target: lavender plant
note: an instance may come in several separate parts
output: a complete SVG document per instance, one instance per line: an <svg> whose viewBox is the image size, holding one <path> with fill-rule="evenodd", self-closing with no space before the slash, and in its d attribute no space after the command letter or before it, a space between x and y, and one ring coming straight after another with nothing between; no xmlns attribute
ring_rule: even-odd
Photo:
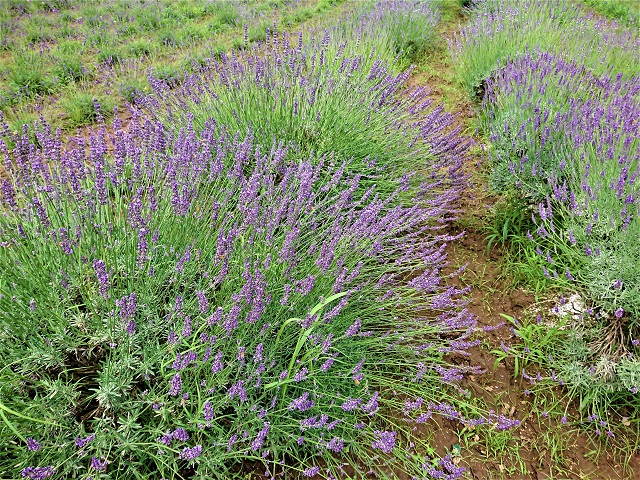
<svg viewBox="0 0 640 480"><path fill-rule="evenodd" d="M433 45L436 26L441 16L439 3L432 0L376 0L359 4L351 15L332 28L332 37L348 42L347 49L348 54L359 54L365 57L382 58L400 70L406 69L421 59ZM358 39L354 44L353 39Z"/></svg>
<svg viewBox="0 0 640 480"><path fill-rule="evenodd" d="M637 70L640 37L632 30L620 28L610 22L584 15L575 3L556 0L484 0L475 3L471 19L450 44L458 77L472 96L483 98L486 79L503 67L509 59L533 50L540 50L558 54L565 53L573 60L584 65L598 75L608 72L621 73L628 75L636 74Z"/></svg>
<svg viewBox="0 0 640 480"><path fill-rule="evenodd" d="M464 471L449 459L425 461L423 442L413 435L413 428L436 414L473 426L488 422L503 430L515 424L502 416L467 418L446 402L460 395L451 385L473 368L449 365L446 353L466 351L475 322L456 289L443 286L440 271L445 263L444 247L451 238L434 226L449 215L449 193L425 189L410 206L398 206L394 200L407 186L402 179L391 196L381 196L374 185L355 197L363 173L350 173L348 162L332 163L332 156L292 152L280 141L262 147L251 132L242 137L210 119L198 135L191 125L177 131L157 121L134 119L125 132L114 114L113 135L102 128L66 147L45 123L36 128L38 147L19 135L11 152L0 142L8 177L1 180L0 255L0 415L1 475L34 478L104 477L233 478L247 461L264 466L267 475L392 476L399 470L418 478L458 478Z"/></svg>
<svg viewBox="0 0 640 480"><path fill-rule="evenodd" d="M640 335L640 271L634 259L640 255L638 240L640 233L637 180L639 155L640 77L625 78L621 75L595 75L583 65L546 52L521 56L508 63L502 71L488 82L484 106L491 135L494 182L503 187L512 186L533 202L532 217L539 228L528 236L535 243L538 254L545 260L544 274L567 288L580 290L587 300L588 308L572 326L572 341L564 343L562 375L566 383L592 402L612 392L638 391L637 339Z"/></svg>
<svg viewBox="0 0 640 480"><path fill-rule="evenodd" d="M191 121L197 131L202 131L207 121L221 126L232 134L250 129L260 143L270 144L274 137L284 141L296 155L306 156L312 151L319 155L331 153L342 159L351 159L347 166L353 171L367 172L373 164L378 165L377 178L364 180L384 188L386 178L393 178L412 171L420 171L433 182L432 188L456 190L464 179L460 172L464 153L468 147L468 141L459 136L459 129L452 126L454 117L441 106L433 106L424 87L406 93L404 86L410 71L394 75L387 64L370 55L346 56L345 51L351 49L357 50L357 42L335 43L328 31L308 44L303 41L302 33L292 42L288 36L269 31L267 50L244 57L223 55L220 61L212 60L210 70L187 78L180 88L171 90L162 82L153 82L154 94L139 103L156 118L184 125Z"/></svg>

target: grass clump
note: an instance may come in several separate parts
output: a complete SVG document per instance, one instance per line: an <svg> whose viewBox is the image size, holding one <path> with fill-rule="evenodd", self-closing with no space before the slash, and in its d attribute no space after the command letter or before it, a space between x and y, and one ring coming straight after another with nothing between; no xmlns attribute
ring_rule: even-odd
<svg viewBox="0 0 640 480"><path fill-rule="evenodd" d="M13 90L16 97L31 97L35 95L40 95L53 92L53 85L49 78L48 72L40 57L27 51L18 54L9 71L8 76L10 87Z"/></svg>
<svg viewBox="0 0 640 480"><path fill-rule="evenodd" d="M112 67L118 65L123 61L123 57L122 53L119 48L111 47L104 47L97 53L96 58L97 62L101 65Z"/></svg>
<svg viewBox="0 0 640 480"><path fill-rule="evenodd" d="M609 452L628 454L628 450L640 427L638 416L640 409L637 399L637 362L633 353L620 361L613 362L607 354L594 359L589 345L600 335L608 333L596 329L582 330L573 328L574 316L581 313L573 307L581 303L577 296L571 296L551 312L539 313L535 316L528 315L518 320L508 317L521 341L505 351L495 352L500 358L516 358L516 375L529 383L529 392L535 394L535 398L555 405L554 411L546 405L544 413L555 416L564 431L575 430L588 434L597 449L593 452L600 454L600 449L605 449ZM579 400L578 416L569 414L571 400ZM563 311L572 313L557 315Z"/></svg>
<svg viewBox="0 0 640 480"><path fill-rule="evenodd" d="M126 49L127 54L132 57L139 57L150 56L152 52L152 48L149 42L145 40L141 39L142 40L135 40L127 44Z"/></svg>
<svg viewBox="0 0 640 480"><path fill-rule="evenodd" d="M66 115L64 120L66 127L73 128L91 124L110 115L114 105L113 101L105 98L102 102L98 103L97 99L89 93L78 92L73 95L66 98L61 102L61 106Z"/></svg>
<svg viewBox="0 0 640 480"><path fill-rule="evenodd" d="M132 79L124 82L120 83L118 90L119 94L123 97L126 102L130 103L134 103L142 97L149 93L148 92L149 87L148 83L141 80Z"/></svg>
<svg viewBox="0 0 640 480"><path fill-rule="evenodd" d="M54 69L54 73L57 78L57 83L65 84L78 82L90 79L93 75L93 73L78 57L65 55L66 56L60 56L56 59L56 63Z"/></svg>
<svg viewBox="0 0 640 480"><path fill-rule="evenodd" d="M635 0L581 0L585 5L608 18L615 19L628 26L631 27L640 25L640 5Z"/></svg>
<svg viewBox="0 0 640 480"><path fill-rule="evenodd" d="M154 69L151 73L151 82L156 81L160 81L164 85L170 88L173 88L180 84L184 75L184 73L174 66L167 65L165 66L159 66Z"/></svg>

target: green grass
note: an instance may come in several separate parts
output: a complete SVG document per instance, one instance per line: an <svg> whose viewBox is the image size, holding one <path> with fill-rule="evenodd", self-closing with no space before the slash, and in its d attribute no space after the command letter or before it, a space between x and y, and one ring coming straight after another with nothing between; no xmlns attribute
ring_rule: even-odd
<svg viewBox="0 0 640 480"><path fill-rule="evenodd" d="M631 27L635 26L636 27L640 26L640 3L635 0L581 0L585 5L597 12L609 18L617 20L626 25Z"/></svg>
<svg viewBox="0 0 640 480"><path fill-rule="evenodd" d="M136 79L130 79L121 81L119 85L117 90L119 94L126 102L130 103L134 103L137 98L145 93L149 94L148 88L148 84L144 81Z"/></svg>
<svg viewBox="0 0 640 480"><path fill-rule="evenodd" d="M139 39L127 44L126 48L126 52L129 56L134 57L138 57L149 56L152 54L153 48L152 44L148 40L144 39Z"/></svg>
<svg viewBox="0 0 640 480"><path fill-rule="evenodd" d="M99 99L100 110L96 109L95 98L90 94L81 92L77 92L61 101L62 108L65 113L65 118L64 122L66 127L71 128L78 127L92 123L99 119L100 115L104 119L108 119L113 113L114 102L107 97Z"/></svg>
<svg viewBox="0 0 640 480"><path fill-rule="evenodd" d="M552 314L552 303L546 302L536 306L534 310L516 320L510 316L505 316L513 326L520 341L510 347L507 352L500 350L494 351L498 362L508 358L515 362L515 378L530 377L534 381L527 381L531 402L530 409L538 422L552 421L555 427L547 430L536 446L537 451L541 450L541 444L546 446L560 471L567 467L566 456L575 440L574 431L587 436L592 444L591 454L596 460L603 455L613 456L628 474L630 456L639 447L640 431L640 408L630 392L612 392L602 377L601 365L595 365L596 375L589 372L590 365L584 363L584 356L589 350L585 345L585 335L592 335L589 331L576 329L573 319ZM575 399L579 402L577 416L570 416L571 404Z"/></svg>
<svg viewBox="0 0 640 480"><path fill-rule="evenodd" d="M53 85L46 66L40 56L30 51L22 51L17 56L17 61L10 66L8 76L9 83L8 87L15 91L21 96L29 98L37 94L45 94L53 91Z"/></svg>
<svg viewBox="0 0 640 480"><path fill-rule="evenodd" d="M80 58L69 55L65 55L57 57L53 73L58 77L58 83L63 84L73 83L91 79L93 76L93 72L86 66L82 62Z"/></svg>

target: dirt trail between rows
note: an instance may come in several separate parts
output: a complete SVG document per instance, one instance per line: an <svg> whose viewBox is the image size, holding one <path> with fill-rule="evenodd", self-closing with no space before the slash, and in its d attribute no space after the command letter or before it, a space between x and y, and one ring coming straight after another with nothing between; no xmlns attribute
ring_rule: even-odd
<svg viewBox="0 0 640 480"><path fill-rule="evenodd" d="M410 80L411 86L427 86L435 103L444 103L448 111L458 114L458 124L477 144L465 162L464 168L471 181L468 189L459 200L460 216L450 227L452 233L466 232L464 236L448 245L449 273L464 265L468 266L461 275L452 279L445 277L450 285L470 287L470 302L467 308L478 318L478 336L482 343L470 351L470 356L464 363L480 366L486 373L467 377L462 385L496 411L522 421L518 428L490 440L472 432L462 432L459 424L446 420L438 422L439 430L433 432L437 452L441 455L451 452L454 444L462 445L460 463L468 469L468 477L479 480L492 479L598 479L635 479L640 475L640 457L637 453L626 458L605 453L599 456L592 454L599 448L578 426L562 425L559 418L543 418L538 415L545 409L534 406L535 396L528 392L529 382L521 377L515 379L513 358L496 364L496 357L491 352L519 341L501 314L519 318L532 306L548 304L549 299L536 299L532 293L520 288L514 288L515 283L505 268L505 251L494 246L488 252L485 226L489 220L490 206L498 200L486 190L483 153L487 147L476 133L475 118L478 108L456 82L447 42L452 39L464 18L459 14L455 18L441 22L438 31L438 45ZM580 418L575 404L569 404L568 409L569 418ZM558 390L558 399L563 393Z"/></svg>

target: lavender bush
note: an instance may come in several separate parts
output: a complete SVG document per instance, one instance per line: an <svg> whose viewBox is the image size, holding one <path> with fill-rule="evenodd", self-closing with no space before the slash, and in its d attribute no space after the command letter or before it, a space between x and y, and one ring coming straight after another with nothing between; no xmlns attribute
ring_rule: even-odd
<svg viewBox="0 0 640 480"><path fill-rule="evenodd" d="M400 70L405 69L417 62L427 53L433 44L436 26L441 16L439 2L432 0L376 0L359 4L350 17L332 27L332 37L347 41L348 54L359 54L368 57L378 58L380 56Z"/></svg>
<svg viewBox="0 0 640 480"><path fill-rule="evenodd" d="M545 259L544 274L564 287L580 291L588 302L580 318L571 324L570 341L563 342L560 355L556 356L564 381L590 402L596 402L613 392L632 392L636 402L640 368L636 357L640 334L640 269L636 261L640 252L638 240L640 236L638 176L639 160L640 76L596 75L583 65L563 56L538 52L515 58L488 82L484 103L485 121L490 133L494 185L501 188L513 188L530 201L537 230L528 234L541 258Z"/></svg>
<svg viewBox="0 0 640 480"><path fill-rule="evenodd" d="M102 128L66 147L45 123L36 128L38 147L19 136L11 153L1 142L7 176L1 180L0 255L0 353L4 361L0 376L0 472L5 476L33 478L110 477L231 478L252 461L272 474L335 477L373 473L385 477L401 470L417 478L458 478L463 472L448 459L425 461L423 444L411 431L435 413L471 426L489 422L502 429L514 424L503 417L467 418L449 405L459 394L451 387L470 367L448 365L445 354L468 349L474 321L456 289L443 286L439 272L445 263L444 246L451 239L436 226L451 213L447 194L425 189L413 191L413 204L399 207L394 200L408 186L401 178L391 196L380 196L375 185L354 196L368 170L353 174L347 161L332 162L332 155L301 154L276 141L261 147L252 133L229 135L230 130L210 121L197 134L191 125L176 131L157 121L134 119L125 132L116 117L112 135Z"/></svg>
<svg viewBox="0 0 640 480"><path fill-rule="evenodd" d="M486 79L505 65L508 59L536 49L558 54L565 53L573 60L584 65L598 75L608 72L621 73L628 75L636 73L639 56L640 38L635 31L618 27L607 21L584 15L575 3L558 0L482 0L475 2L472 17L450 44L458 78L472 95L482 98Z"/></svg>
<svg viewBox="0 0 640 480"><path fill-rule="evenodd" d="M160 119L184 125L191 121L198 132L207 124L224 126L230 133L252 131L259 143L270 144L275 137L284 141L296 155L306 156L311 152L321 155L331 153L340 159L351 159L347 167L353 171L372 172L370 165L377 165L377 177L362 179L368 184L374 182L383 189L387 178L394 178L412 171L419 171L433 182L432 188L456 190L464 179L459 171L468 143L459 136L459 129L453 128L453 116L445 112L443 106L433 106L424 87L406 93L404 85L410 72L393 74L389 65L370 54L366 56L357 53L358 41L337 43L327 30L322 37L314 37L309 44L303 41L302 34L295 40L274 31L269 33L267 50L241 57L223 55L220 61L212 60L210 71L188 78L179 89L170 89L162 82L153 83L155 94L141 102L145 109ZM348 56L345 51L354 51L353 56Z"/></svg>

